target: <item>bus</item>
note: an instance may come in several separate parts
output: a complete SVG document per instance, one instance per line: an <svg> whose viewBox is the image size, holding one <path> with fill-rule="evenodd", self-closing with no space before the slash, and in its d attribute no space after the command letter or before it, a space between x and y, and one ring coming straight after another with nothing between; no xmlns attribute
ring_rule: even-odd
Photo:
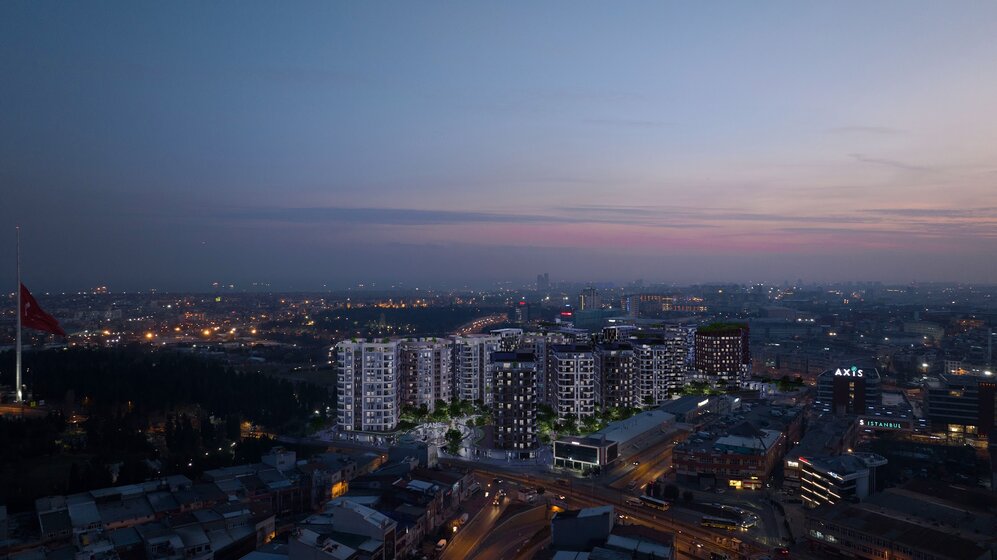
<svg viewBox="0 0 997 560"><path fill-rule="evenodd" d="M659 499L647 495L643 495L638 498L642 504L646 506L664 511L670 508L670 504L666 501Z"/></svg>
<svg viewBox="0 0 997 560"><path fill-rule="evenodd" d="M701 520L701 525L704 527L708 527L722 529L730 531L735 531L740 528L740 524L734 520L726 518L709 516L703 516Z"/></svg>

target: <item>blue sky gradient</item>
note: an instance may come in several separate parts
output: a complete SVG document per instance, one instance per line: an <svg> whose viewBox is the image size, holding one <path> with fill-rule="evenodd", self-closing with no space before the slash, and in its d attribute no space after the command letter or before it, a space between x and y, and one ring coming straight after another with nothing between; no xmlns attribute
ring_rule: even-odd
<svg viewBox="0 0 997 560"><path fill-rule="evenodd" d="M997 4L989 2L713 2L378 3L14 2L0 3L0 222L10 228L11 242L0 244L0 262L13 263L13 224L23 225L26 280L48 289L75 289L103 283L118 289L202 289L216 281L297 289L352 285L359 281L456 284L528 279L545 270L558 279L677 282L786 280L997 281Z"/></svg>

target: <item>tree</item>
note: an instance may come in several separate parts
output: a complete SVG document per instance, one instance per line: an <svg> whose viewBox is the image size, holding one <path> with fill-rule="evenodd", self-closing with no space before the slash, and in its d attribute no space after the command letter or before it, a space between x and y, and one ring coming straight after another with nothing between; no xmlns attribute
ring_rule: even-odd
<svg viewBox="0 0 997 560"><path fill-rule="evenodd" d="M449 414L451 418L456 418L462 416L462 402L455 400L448 405Z"/></svg>
<svg viewBox="0 0 997 560"><path fill-rule="evenodd" d="M443 406L437 406L431 414L430 419L435 422L447 422L450 418L447 406L441 401L437 401L437 404L443 403Z"/></svg>
<svg viewBox="0 0 997 560"><path fill-rule="evenodd" d="M554 410L551 406L544 404L539 404L537 410L537 417L538 421L542 421L553 422L556 418L556 414Z"/></svg>
<svg viewBox="0 0 997 560"><path fill-rule="evenodd" d="M694 499L694 495L692 491L688 490L684 490L686 491L683 491L682 496L683 500L687 503L692 503Z"/></svg>
<svg viewBox="0 0 997 560"><path fill-rule="evenodd" d="M663 495L664 499L669 500L678 500L680 492L678 486L674 484L666 484L663 490Z"/></svg>
<svg viewBox="0 0 997 560"><path fill-rule="evenodd" d="M455 455L459 452L460 445L463 438L461 431L456 429L450 428L445 434L445 440L447 441L446 448L448 453Z"/></svg>
<svg viewBox="0 0 997 560"><path fill-rule="evenodd" d="M593 416L588 416L583 419L583 431L587 433L591 433L596 431L601 428L601 423L597 417Z"/></svg>

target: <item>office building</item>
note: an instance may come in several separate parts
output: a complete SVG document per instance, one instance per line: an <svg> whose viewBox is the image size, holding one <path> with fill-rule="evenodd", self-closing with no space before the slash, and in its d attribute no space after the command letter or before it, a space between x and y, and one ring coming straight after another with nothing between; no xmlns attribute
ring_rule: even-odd
<svg viewBox="0 0 997 560"><path fill-rule="evenodd" d="M840 416L829 414L824 414L811 424L798 443L785 456L784 460L783 483L785 487L799 488L801 476L801 457L831 457L840 455L850 452L858 440L859 427L855 416Z"/></svg>
<svg viewBox="0 0 997 560"><path fill-rule="evenodd" d="M553 443L553 450L554 466L582 471L595 468L601 468L611 464L619 458L619 443L600 435L591 437L562 436Z"/></svg>
<svg viewBox="0 0 997 560"><path fill-rule="evenodd" d="M534 354L527 352L494 352L491 357L494 372L495 392L494 398L495 408L495 448L517 452L518 458L529 458L539 446L537 426L537 416L538 400L536 379L537 375L537 366Z"/></svg>
<svg viewBox="0 0 997 560"><path fill-rule="evenodd" d="M695 368L699 376L712 384L736 388L749 377L751 364L748 325L739 323L715 323L698 328L695 335Z"/></svg>
<svg viewBox="0 0 997 560"><path fill-rule="evenodd" d="M431 413L434 409L436 401L443 401L449 403L452 397L452 383L453 379L451 362L453 353L450 341L445 339L425 339L421 340L404 341L400 343L400 383L402 404L415 407L425 406Z"/></svg>
<svg viewBox="0 0 997 560"><path fill-rule="evenodd" d="M537 274L536 285L538 291L543 292L548 291L550 287L549 273Z"/></svg>
<svg viewBox="0 0 997 560"><path fill-rule="evenodd" d="M659 317L665 313L674 310L675 300L673 296L661 294L642 293L640 294L632 294L623 296L621 300L621 308L627 316L634 318Z"/></svg>
<svg viewBox="0 0 997 560"><path fill-rule="evenodd" d="M840 415L865 415L875 411L876 407L882 405L881 375L875 368L851 365L847 367L838 367L825 371L818 376L815 406L820 412Z"/></svg>
<svg viewBox="0 0 997 560"><path fill-rule="evenodd" d="M595 345L595 385L596 399L601 408L605 409L610 407L633 408L640 406L639 387L635 363L635 355L632 344L608 342Z"/></svg>
<svg viewBox="0 0 997 560"><path fill-rule="evenodd" d="M400 408L399 366L400 358L400 349L397 341L375 343L371 342L342 341L336 345L336 365L338 400L337 405L338 423L342 430L354 431L387 432L395 429L399 420Z"/></svg>
<svg viewBox="0 0 997 560"><path fill-rule="evenodd" d="M924 387L924 412L929 422L931 431L949 439L978 438L988 438L995 426L995 399L997 399L997 379L987 375L961 375L941 374L938 378L929 380Z"/></svg>
<svg viewBox="0 0 997 560"><path fill-rule="evenodd" d="M916 479L901 487L887 489L869 497L860 503L847 503L806 510L805 533L811 553L821 558L836 558L840 557L897 560L981 560L994 558L997 550L993 537L997 532L997 518L994 514L997 500L992 492L928 479Z"/></svg>
<svg viewBox="0 0 997 560"><path fill-rule="evenodd" d="M591 346L576 344L554 345L550 347L548 371L555 383L553 406L559 419L573 419L578 421L594 415L596 411L595 388L595 357Z"/></svg>
<svg viewBox="0 0 997 560"><path fill-rule="evenodd" d="M887 464L887 460L882 456L871 453L849 453L843 455L823 457L800 457L800 495L806 508L814 508L824 505L833 505L841 503L861 501L878 490L879 485L877 473L882 472L879 468Z"/></svg>

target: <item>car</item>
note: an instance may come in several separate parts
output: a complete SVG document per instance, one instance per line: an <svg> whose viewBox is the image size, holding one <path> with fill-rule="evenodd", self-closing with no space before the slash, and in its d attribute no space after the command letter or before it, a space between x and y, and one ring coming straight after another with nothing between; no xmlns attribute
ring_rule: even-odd
<svg viewBox="0 0 997 560"><path fill-rule="evenodd" d="M566 496L564 495L558 495L558 499L563 501L564 500L566 499Z"/></svg>
<svg viewBox="0 0 997 560"><path fill-rule="evenodd" d="M445 549L447 544L447 540L445 539L440 539L437 543L435 549L436 552L441 552Z"/></svg>
<svg viewBox="0 0 997 560"><path fill-rule="evenodd" d="M497 485L501 484L505 481L503 479L499 478L495 478L494 480L493 478L493 483Z"/></svg>
<svg viewBox="0 0 997 560"><path fill-rule="evenodd" d="M773 549L773 554L778 558L788 558L790 555L790 550L786 547L777 547Z"/></svg>
<svg viewBox="0 0 997 560"><path fill-rule="evenodd" d="M636 460L631 463L635 466L639 466L640 462Z"/></svg>
<svg viewBox="0 0 997 560"><path fill-rule="evenodd" d="M492 504L494 506L500 506L501 502L501 498L498 496L496 496L493 501Z"/></svg>
<svg viewBox="0 0 997 560"><path fill-rule="evenodd" d="M721 494L725 493L725 489L723 488L716 488L715 491L717 494Z"/></svg>

